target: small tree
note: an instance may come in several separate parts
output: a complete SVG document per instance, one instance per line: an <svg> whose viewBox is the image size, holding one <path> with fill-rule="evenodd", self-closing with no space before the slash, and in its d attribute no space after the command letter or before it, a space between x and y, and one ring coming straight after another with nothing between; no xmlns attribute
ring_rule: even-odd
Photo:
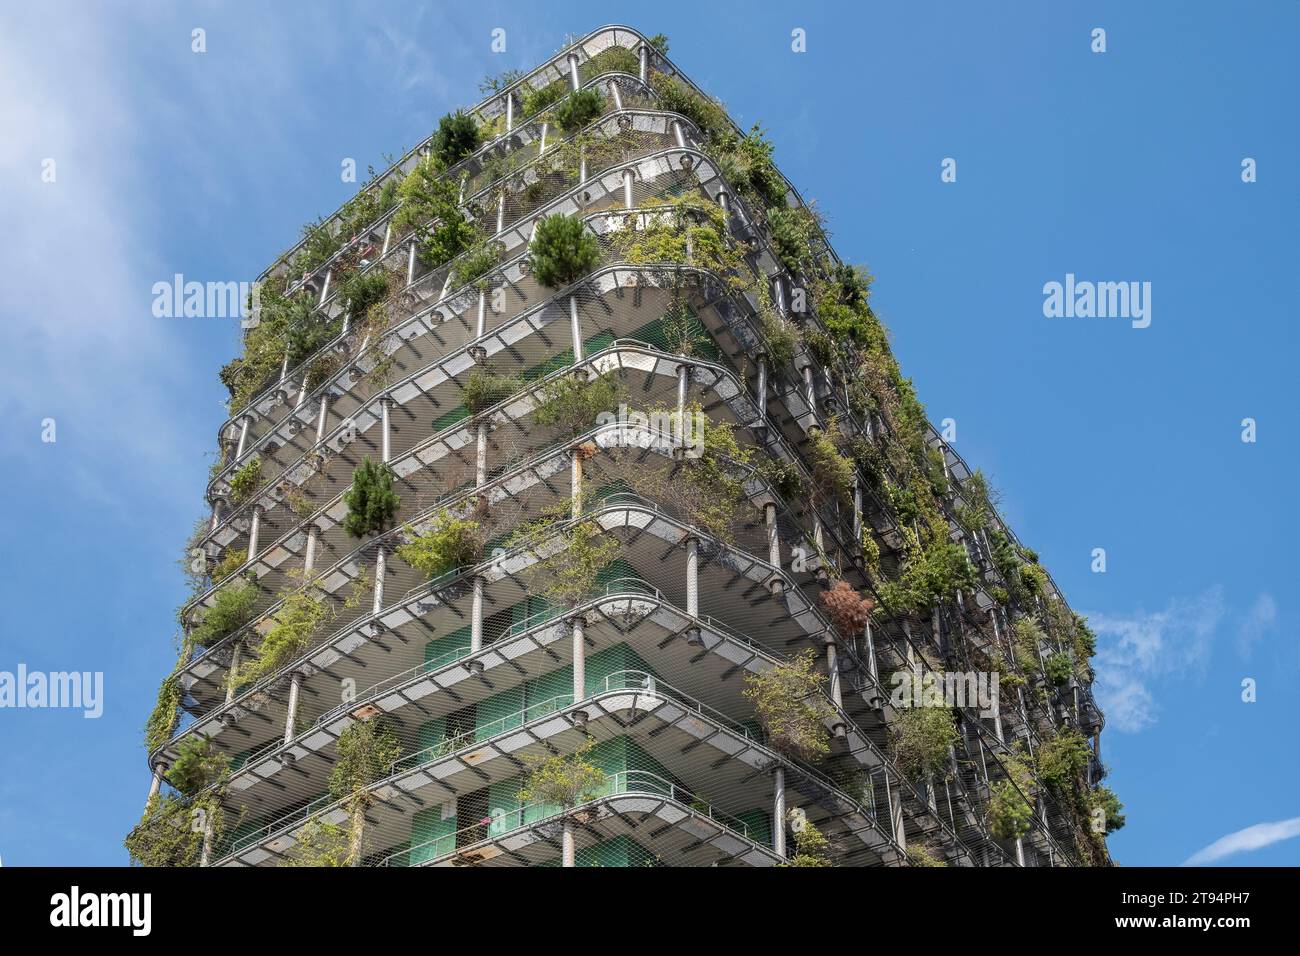
<svg viewBox="0 0 1300 956"><path fill-rule="evenodd" d="M581 220L557 213L542 219L538 224L531 248L532 271L538 282L550 288L565 286L592 271L600 260L600 248L595 238L586 228Z"/></svg>
<svg viewBox="0 0 1300 956"><path fill-rule="evenodd" d="M824 834L812 822L805 819L801 827L794 833L795 854L785 866L794 867L830 867L832 864L829 856L830 844Z"/></svg>
<svg viewBox="0 0 1300 956"><path fill-rule="evenodd" d="M331 618L331 611L319 591L313 587L284 593L280 607L271 618L271 625L265 634L255 656L228 673L226 686L237 688L275 673L295 659L309 644L313 636Z"/></svg>
<svg viewBox="0 0 1300 956"><path fill-rule="evenodd" d="M168 782L180 792L187 795L193 794L217 782L229 771L230 756L216 749L209 738L188 737L178 746L178 755L166 775Z"/></svg>
<svg viewBox="0 0 1300 956"><path fill-rule="evenodd" d="M345 529L350 536L357 537L380 533L390 525L400 504L400 498L392 489L394 474L389 464L373 462L367 455L354 473L352 485L343 496L349 510L343 523Z"/></svg>
<svg viewBox="0 0 1300 956"><path fill-rule="evenodd" d="M598 90L591 88L572 91L556 106L553 112L556 121L565 132L572 134L584 127L601 113L604 107L604 99Z"/></svg>
<svg viewBox="0 0 1300 956"><path fill-rule="evenodd" d="M350 865L349 834L342 826L313 818L306 823L298 834L296 843L279 861L278 866L295 867L341 867Z"/></svg>
<svg viewBox="0 0 1300 956"><path fill-rule="evenodd" d="M489 369L476 367L469 375L463 393L463 401L467 409L475 415L515 394L523 385L523 380L517 376L498 374Z"/></svg>
<svg viewBox="0 0 1300 956"><path fill-rule="evenodd" d="M574 525L563 533L563 547L544 558L536 565L534 575L540 580L542 596L551 603L570 608L577 607L594 594L601 573L612 562L619 552L618 540L605 533L594 521L584 520Z"/></svg>
<svg viewBox="0 0 1300 956"><path fill-rule="evenodd" d="M829 735L824 722L834 714L821 693L826 679L815 670L816 653L811 649L806 649L790 660L772 667L760 674L746 674L743 695L754 704L755 714L767 734L771 745L788 757L815 762L825 757L829 750Z"/></svg>
<svg viewBox="0 0 1300 956"><path fill-rule="evenodd" d="M477 561L482 551L481 526L474 520L457 518L444 510L436 516L432 527L422 534L416 534L409 526L405 530L410 539L396 549L397 555L405 562L431 579Z"/></svg>
<svg viewBox="0 0 1300 956"><path fill-rule="evenodd" d="M895 757L904 772L911 776L946 775L951 748L958 738L953 712L950 708L921 706L902 710L888 730Z"/></svg>
<svg viewBox="0 0 1300 956"><path fill-rule="evenodd" d="M445 115L440 118L438 128L431 139L430 152L441 169L447 169L472 152L480 145L479 127L473 118L458 110L454 113Z"/></svg>
<svg viewBox="0 0 1300 956"><path fill-rule="evenodd" d="M372 720L355 722L343 731L336 744L337 757L329 782L330 795L339 800L346 800L350 818L348 832L347 866L359 866L363 842L365 811L372 801L367 789L371 784L387 775L391 766L401 756L402 748L387 719L381 717Z"/></svg>
<svg viewBox="0 0 1300 956"><path fill-rule="evenodd" d="M607 783L607 775L587 759L598 742L588 735L585 743L572 754L552 754L543 758L524 758L529 772L517 796L521 803L558 804L567 810L597 795Z"/></svg>
<svg viewBox="0 0 1300 956"><path fill-rule="evenodd" d="M194 646L210 647L222 638L236 631L250 620L260 591L255 582L241 578L227 581L214 596L211 605L202 614L201 620L190 633L189 640Z"/></svg>
<svg viewBox="0 0 1300 956"><path fill-rule="evenodd" d="M541 390L541 400L533 415L535 422L544 427L558 427L574 437L593 426L601 413L616 409L624 391L613 372L607 372L588 380L582 373L557 376L544 384Z"/></svg>
<svg viewBox="0 0 1300 956"><path fill-rule="evenodd" d="M219 791L210 791L198 797L188 798L170 793L157 794L149 799L142 819L123 841L133 864L148 867L186 867L199 865L205 836L216 844L224 828L224 816Z"/></svg>
<svg viewBox="0 0 1300 956"><path fill-rule="evenodd" d="M990 786L990 797L987 818L990 834L999 839L1012 839L1021 837L1028 833L1033 819L1034 801L1033 777L1026 764L1022 750L1018 748L1015 752L1001 758L1001 763L1008 777Z"/></svg>

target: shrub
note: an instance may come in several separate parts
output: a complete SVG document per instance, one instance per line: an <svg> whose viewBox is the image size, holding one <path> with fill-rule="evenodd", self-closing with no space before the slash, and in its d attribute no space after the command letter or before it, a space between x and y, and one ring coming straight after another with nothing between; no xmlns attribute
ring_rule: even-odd
<svg viewBox="0 0 1300 956"><path fill-rule="evenodd" d="M769 208L767 212L768 229L772 240L773 250L786 269L793 273L801 273L811 262L812 257L811 244L815 235L816 223L814 217L803 207L796 208L780 205Z"/></svg>
<svg viewBox="0 0 1300 956"><path fill-rule="evenodd" d="M569 284L593 270L600 260L600 248L596 239L585 227L581 220L557 213L540 220L531 247L532 272L538 282L547 287L556 288Z"/></svg>
<svg viewBox="0 0 1300 956"><path fill-rule="evenodd" d="M905 562L902 574L897 581L883 582L878 589L884 609L893 616L924 613L941 601L953 597L956 590L973 588L976 580L975 575L968 562L965 548L954 542L940 542L931 545Z"/></svg>
<svg viewBox="0 0 1300 956"><path fill-rule="evenodd" d="M187 795L193 794L217 782L229 771L230 756L217 750L209 738L188 737L179 744L177 758L166 774L168 782L180 792Z"/></svg>
<svg viewBox="0 0 1300 956"><path fill-rule="evenodd" d="M405 562L431 579L453 570L475 563L481 554L482 544L479 522L455 517L443 510L437 515L431 528L422 534L415 534L409 527L405 530L410 537L408 541L397 548L396 553Z"/></svg>
<svg viewBox="0 0 1300 956"><path fill-rule="evenodd" d="M474 368L468 377L462 396L465 407L473 414L476 415L513 395L523 387L523 380L516 376L498 374L486 368Z"/></svg>
<svg viewBox="0 0 1300 956"><path fill-rule="evenodd" d="M1036 754L1038 774L1044 784L1059 794L1065 794L1074 786L1087 767L1090 754L1086 739L1076 731L1065 730L1041 744Z"/></svg>
<svg viewBox="0 0 1300 956"><path fill-rule="evenodd" d="M1068 652L1058 651L1048 656L1044 663L1044 670L1050 682L1058 687L1066 684L1074 673L1074 660Z"/></svg>
<svg viewBox="0 0 1300 956"><path fill-rule="evenodd" d="M227 675L227 686L237 688L274 674L297 658L309 644L312 637L330 618L330 609L314 588L288 593L271 619L271 624L265 633L254 657L242 663Z"/></svg>
<svg viewBox="0 0 1300 956"><path fill-rule="evenodd" d="M349 865L348 833L342 826L313 818L305 824L297 836L296 842L280 859L277 865L288 867L341 867Z"/></svg>
<svg viewBox="0 0 1300 956"><path fill-rule="evenodd" d="M372 801L366 790L369 785L386 776L390 768L401 756L402 748L387 719L380 717L372 720L354 722L343 731L336 744L336 761L329 780L329 793L337 800L347 800L349 815L347 865L356 866L361 860L366 809Z"/></svg>
<svg viewBox="0 0 1300 956"><path fill-rule="evenodd" d="M461 286L476 282L497 266L501 258L503 247L501 243L493 241L483 241L476 245L458 259L452 271L454 285Z"/></svg>
<svg viewBox="0 0 1300 956"><path fill-rule="evenodd" d="M802 826L794 833L795 853L785 866L794 867L828 867L832 865L829 856L830 845L828 840L812 822L805 819Z"/></svg>
<svg viewBox="0 0 1300 956"><path fill-rule="evenodd" d="M927 847L911 844L906 851L908 859L912 866L925 868L946 867L948 864Z"/></svg>
<svg viewBox="0 0 1300 956"><path fill-rule="evenodd" d="M759 674L746 674L743 696L752 702L756 716L774 748L791 758L816 762L829 754L829 735L824 722L834 714L821 692L826 679L815 669L816 655L812 649L806 649L794 657Z"/></svg>
<svg viewBox="0 0 1300 956"><path fill-rule="evenodd" d="M601 114L604 107L604 99L598 90L591 88L572 91L555 107L553 114L556 122L567 133L575 133Z"/></svg>
<svg viewBox="0 0 1300 956"><path fill-rule="evenodd" d="M430 153L441 169L447 169L475 150L480 143L478 126L473 118L459 111L440 117L439 125L431 140Z"/></svg>
<svg viewBox="0 0 1300 956"><path fill-rule="evenodd" d="M387 297L388 287L388 275L379 268L362 273L357 273L345 279L341 292L344 309L354 322L360 321L373 305L383 301Z"/></svg>
<svg viewBox="0 0 1300 956"><path fill-rule="evenodd" d="M385 463L375 463L367 456L354 472L352 484L344 496L344 501L349 509L343 523L344 529L353 537L363 537L369 534L381 533L390 525L400 504L400 498L392 489L394 474L390 466Z"/></svg>
<svg viewBox="0 0 1300 956"><path fill-rule="evenodd" d="M771 370L783 369L792 363L798 339L797 334L792 324L779 314L772 303L768 283L760 282L758 293L758 306L759 328L767 350Z"/></svg>
<svg viewBox="0 0 1300 956"><path fill-rule="evenodd" d="M557 804L569 809L598 795L607 782L606 774L587 759L596 744L596 739L589 737L572 755L554 754L542 758L525 757L528 774L517 796L521 803Z"/></svg>
<svg viewBox="0 0 1300 956"><path fill-rule="evenodd" d="M261 488L263 481L261 459L257 456L253 456L233 474L230 480L230 489L233 500L239 504L245 503Z"/></svg>
<svg viewBox="0 0 1300 956"><path fill-rule="evenodd" d="M934 775L947 776L950 750L958 738L953 712L950 708L921 706L903 709L888 730L894 754L900 766L909 776Z"/></svg>
<svg viewBox="0 0 1300 956"><path fill-rule="evenodd" d="M711 138L730 130L730 125L723 109L717 102L699 95L678 78L659 71L653 71L651 78L651 85L665 110L681 114L697 126L704 135Z"/></svg>
<svg viewBox="0 0 1300 956"><path fill-rule="evenodd" d="M860 594L845 581L841 580L836 582L832 588L821 593L820 598L827 611L836 630L846 639L856 640L863 632L874 603Z"/></svg>
<svg viewBox="0 0 1300 956"><path fill-rule="evenodd" d="M531 89L524 92L521 101L521 111L524 117L532 117L564 97L569 87L569 80L565 78L560 78L536 90Z"/></svg>
<svg viewBox="0 0 1300 956"><path fill-rule="evenodd" d="M808 451L808 457L814 476L823 493L847 500L852 495L853 475L853 467L851 462L840 450L837 443L838 430L834 427L828 430L817 430L811 435Z"/></svg>
<svg viewBox="0 0 1300 956"><path fill-rule="evenodd" d="M221 639L237 630L249 621L259 592L256 583L248 580L226 583L214 596L212 604L203 613L200 621L190 634L190 641L197 646L209 647Z"/></svg>
<svg viewBox="0 0 1300 956"><path fill-rule="evenodd" d="M1033 817L1033 778L1024 760L1022 751L1004 756L1001 761L1008 778L993 784L990 788L990 797L987 818L990 833L997 839L1012 839L1024 836L1029 831Z"/></svg>
<svg viewBox="0 0 1300 956"><path fill-rule="evenodd" d="M542 596L551 603L570 608L578 606L594 594L600 575L619 553L619 541L606 534L594 521L581 521L563 533L564 547L544 558L535 566L534 575L540 579Z"/></svg>
<svg viewBox="0 0 1300 956"><path fill-rule="evenodd" d="M1040 595L1046 593L1047 583L1047 576L1042 567L1034 563L1025 563L1020 565L1019 570L1020 582L1030 595Z"/></svg>
<svg viewBox="0 0 1300 956"><path fill-rule="evenodd" d="M200 862L205 828L212 833L215 844L223 831L224 815L218 794L210 793L198 798L187 798L174 794L158 794L150 799L141 820L123 841L133 864L148 867L192 867Z"/></svg>
<svg viewBox="0 0 1300 956"><path fill-rule="evenodd" d="M601 413L616 410L623 394L622 387L613 371L588 379L582 371L569 375L561 375L548 380L540 389L541 399L533 414L535 422L544 427L557 427L575 437L593 426Z"/></svg>
<svg viewBox="0 0 1300 956"><path fill-rule="evenodd" d="M220 561L212 567L211 578L214 584L220 583L248 562L248 554L246 549L229 548L224 552Z"/></svg>
<svg viewBox="0 0 1300 956"><path fill-rule="evenodd" d="M1040 665L1039 647L1046 638L1041 628L1033 617L1025 615L1015 619L1012 625L1012 634L1013 654L1020 669L1032 674L1038 672Z"/></svg>
<svg viewBox="0 0 1300 956"><path fill-rule="evenodd" d="M1121 812L1123 805L1115 794L1107 787L1102 786L1097 788L1089 793L1087 801L1090 812L1095 812L1098 808L1104 812L1105 835L1122 828L1126 822L1125 816Z"/></svg>
<svg viewBox="0 0 1300 956"><path fill-rule="evenodd" d="M172 672L160 685L155 706L146 722L144 730L144 742L146 750L151 753L166 743L174 733L178 720L178 711L182 696L178 672L184 661L186 655L182 655Z"/></svg>

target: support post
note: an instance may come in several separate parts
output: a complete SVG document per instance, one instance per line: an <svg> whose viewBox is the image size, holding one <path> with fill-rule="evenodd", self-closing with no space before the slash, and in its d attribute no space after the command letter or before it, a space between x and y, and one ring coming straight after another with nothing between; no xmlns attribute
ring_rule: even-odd
<svg viewBox="0 0 1300 956"><path fill-rule="evenodd" d="M582 511L581 490L582 492L583 471L581 451L576 447L571 452L571 517L576 520L581 516Z"/></svg>
<svg viewBox="0 0 1300 956"><path fill-rule="evenodd" d="M233 702L236 691L236 686L233 678L240 665L242 654L242 642L236 641L233 646L232 650L230 667L228 671L225 704L229 705Z"/></svg>
<svg viewBox="0 0 1300 956"><path fill-rule="evenodd" d="M247 442L247 438L251 417L247 415L242 417L238 442L234 460L238 461L243 457Z"/></svg>
<svg viewBox="0 0 1300 956"><path fill-rule="evenodd" d="M488 424L484 419L477 424L476 437L476 488L481 488L487 483L487 446Z"/></svg>
<svg viewBox="0 0 1300 956"><path fill-rule="evenodd" d="M390 412L391 400L385 395L380 399L381 421L381 454L382 462L386 464L391 461L390 426Z"/></svg>
<svg viewBox="0 0 1300 956"><path fill-rule="evenodd" d="M154 765L147 802L157 796L160 791L162 781L167 771L167 764L161 761Z"/></svg>
<svg viewBox="0 0 1300 956"><path fill-rule="evenodd" d="M512 92L507 92L505 98L506 132L512 132L514 124L514 98Z"/></svg>
<svg viewBox="0 0 1300 956"><path fill-rule="evenodd" d="M642 84L648 83L649 60L649 48L648 44L641 44L638 48L638 71L639 78Z"/></svg>
<svg viewBox="0 0 1300 956"><path fill-rule="evenodd" d="M772 825L773 843L774 853L783 859L787 858L786 835L786 806L785 775L783 767L777 766L774 771L773 817Z"/></svg>
<svg viewBox="0 0 1300 956"><path fill-rule="evenodd" d="M575 296L570 296L569 302L571 326L572 348L575 364L583 361L583 347L578 305Z"/></svg>
<svg viewBox="0 0 1300 956"><path fill-rule="evenodd" d="M693 536L686 540L686 614L697 618L699 613L698 600L698 539Z"/></svg>
<svg viewBox="0 0 1300 956"><path fill-rule="evenodd" d="M843 709L841 677L838 667L837 648L834 637L828 635L826 641L826 662L829 679L829 690L831 699L836 709L835 722L832 729L835 737L843 737L847 729L838 716Z"/></svg>
<svg viewBox="0 0 1300 956"><path fill-rule="evenodd" d="M375 567L375 578L373 592L373 600L372 613L378 615L384 607L384 590L386 571L386 552L384 547L381 543L377 548Z"/></svg>
<svg viewBox="0 0 1300 956"><path fill-rule="evenodd" d="M623 198L623 204L626 209L630 209L634 208L634 200L633 189L634 175L633 170L629 168L625 168L622 172Z"/></svg>
<svg viewBox="0 0 1300 956"><path fill-rule="evenodd" d="M574 827L571 817L566 815L563 821L562 836L562 867L571 868L575 866L575 838Z"/></svg>
<svg viewBox="0 0 1300 956"><path fill-rule="evenodd" d="M473 595L471 625L471 637L470 654L475 655L482 649L483 625L484 579L481 575L476 575L473 582Z"/></svg>
<svg viewBox="0 0 1300 956"><path fill-rule="evenodd" d="M288 708L283 742L285 746L292 744L296 736L295 727L299 703L302 675L300 671L295 671L291 676L291 680L288 701Z"/></svg>
<svg viewBox="0 0 1300 956"><path fill-rule="evenodd" d="M780 542L776 516L776 506L774 502L768 501L763 506L768 545L768 561L778 573L781 568L781 557ZM775 574L769 587L774 594L780 594L783 589L782 579Z"/></svg>
<svg viewBox="0 0 1300 956"><path fill-rule="evenodd" d="M573 700L575 704L586 698L585 683L585 643L584 622L581 615L574 615L571 621L572 653L572 669L573 673L572 688ZM585 722L585 714L582 714L583 722Z"/></svg>
<svg viewBox="0 0 1300 956"><path fill-rule="evenodd" d="M570 52L568 56L568 60L570 71L570 79L571 91L577 91L580 86L580 79L579 60L578 55L574 52Z"/></svg>
<svg viewBox="0 0 1300 956"><path fill-rule="evenodd" d="M406 285L410 285L413 281L416 258L416 244L413 239L409 245L408 252L407 275Z"/></svg>
<svg viewBox="0 0 1300 956"><path fill-rule="evenodd" d="M260 505L254 505L252 509L250 523L247 553L247 560L252 562L258 552L260 529L260 521L262 509Z"/></svg>
<svg viewBox="0 0 1300 956"><path fill-rule="evenodd" d="M319 535L319 527L314 523L307 528L307 536L305 548L304 569L304 576L309 578L314 567Z"/></svg>
<svg viewBox="0 0 1300 956"><path fill-rule="evenodd" d="M323 392L320 401L317 429L316 442L319 445L324 439L328 414L328 406L329 400L327 392Z"/></svg>
<svg viewBox="0 0 1300 956"><path fill-rule="evenodd" d="M896 843L905 851L907 844L901 793L896 793L890 782L888 772L885 776L886 793L889 805L891 818L891 826Z"/></svg>
<svg viewBox="0 0 1300 956"><path fill-rule="evenodd" d="M762 427L766 428L767 416L768 388L768 359L766 353L762 353L757 358L758 380L756 402L758 406L759 418L758 424Z"/></svg>

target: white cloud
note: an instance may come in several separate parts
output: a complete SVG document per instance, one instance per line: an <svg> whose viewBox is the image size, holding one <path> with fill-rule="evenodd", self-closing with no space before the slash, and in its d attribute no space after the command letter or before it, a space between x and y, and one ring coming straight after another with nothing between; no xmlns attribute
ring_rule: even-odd
<svg viewBox="0 0 1300 956"><path fill-rule="evenodd" d="M1257 824L1229 834L1217 840L1193 854L1181 865L1188 866L1203 865L1216 862L1232 855L1261 849L1282 841L1300 836L1300 816L1285 820Z"/></svg>
<svg viewBox="0 0 1300 956"><path fill-rule="evenodd" d="M1208 662L1215 631L1225 612L1222 592L1216 588L1194 599L1174 599L1164 611L1150 613L1139 610L1129 615L1089 614L1087 620L1098 636L1098 650L1094 663L1097 674L1096 693L1110 725L1122 731L1137 732L1157 722L1158 709L1152 684L1166 678L1188 675L1200 676Z"/></svg>
<svg viewBox="0 0 1300 956"><path fill-rule="evenodd" d="M1270 594L1260 594L1239 627L1237 638L1238 648L1243 658L1248 658L1252 655L1254 647L1275 624L1277 617L1277 608L1274 600Z"/></svg>

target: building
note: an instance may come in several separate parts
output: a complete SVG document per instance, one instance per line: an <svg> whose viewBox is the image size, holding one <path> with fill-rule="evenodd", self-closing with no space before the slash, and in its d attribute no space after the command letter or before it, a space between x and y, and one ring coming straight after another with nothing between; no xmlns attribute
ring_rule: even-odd
<svg viewBox="0 0 1300 956"><path fill-rule="evenodd" d="M233 395L207 497L213 510L190 544L197 593L181 612L190 636L149 723L150 802L128 845L143 863L425 865L1063 865L1106 862L1099 712L1090 693L1090 633L996 513L983 482L931 427L894 362L868 303L869 279L841 263L760 136L743 132L666 57L663 41L617 25L597 30L458 115L292 248L263 277L244 355L221 372ZM918 706L945 689L971 694Z"/></svg>

